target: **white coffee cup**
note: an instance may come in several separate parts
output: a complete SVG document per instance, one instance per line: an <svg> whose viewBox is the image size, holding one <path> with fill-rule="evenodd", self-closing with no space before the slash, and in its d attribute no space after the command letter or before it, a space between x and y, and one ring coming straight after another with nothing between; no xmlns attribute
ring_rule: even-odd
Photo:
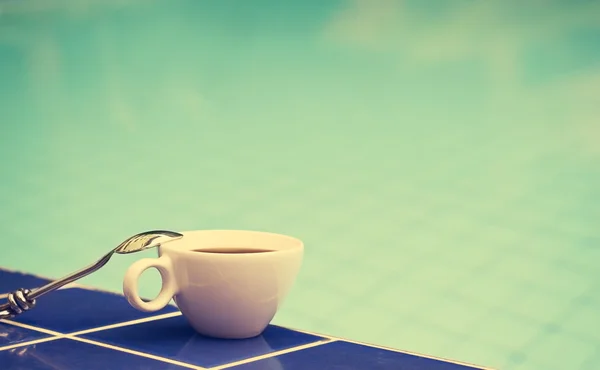
<svg viewBox="0 0 600 370"><path fill-rule="evenodd" d="M271 321L295 281L302 263L304 246L301 240L288 236L264 232L236 230L202 230L183 232L183 238L159 246L159 258L144 258L133 263L126 272L123 283L123 291L129 303L138 310L149 312L163 309L173 298L183 315L197 332L206 336L228 339L240 339L253 337L261 334ZM145 270L152 267L156 268L162 276L162 288L156 299L146 302L138 296L138 279Z"/></svg>

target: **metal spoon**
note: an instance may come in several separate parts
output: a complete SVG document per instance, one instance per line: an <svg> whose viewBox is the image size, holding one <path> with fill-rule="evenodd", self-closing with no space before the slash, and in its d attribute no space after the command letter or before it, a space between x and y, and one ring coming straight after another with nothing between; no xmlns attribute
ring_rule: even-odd
<svg viewBox="0 0 600 370"><path fill-rule="evenodd" d="M114 253L121 254L135 253L141 251L157 247L163 244L183 237L183 235L174 231L158 230L153 230L137 234L127 239L120 244L93 264L55 281L49 283L32 291L21 288L7 295L8 302L0 306L0 319L6 319L14 317L34 307L36 303L36 298L55 290L67 284L77 280L96 271L105 265L110 259ZM168 239L160 241L155 239L167 236Z"/></svg>

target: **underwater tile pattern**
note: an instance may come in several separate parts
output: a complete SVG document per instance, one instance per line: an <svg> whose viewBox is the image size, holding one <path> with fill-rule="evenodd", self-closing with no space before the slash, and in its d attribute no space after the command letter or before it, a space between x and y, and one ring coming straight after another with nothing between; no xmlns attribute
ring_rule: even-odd
<svg viewBox="0 0 600 370"><path fill-rule="evenodd" d="M60 305L36 306L30 311L45 311L45 315L27 321L19 319L0 321L0 361L3 370L28 369L32 370L61 369L154 369L206 369L227 368L277 370L314 369L345 368L350 367L357 370L390 370L395 369L424 370L465 370L482 368L463 365L450 361L434 359L366 345L347 342L341 339L310 334L271 324L259 337L242 340L224 340L204 337L194 332L181 314L163 315L113 326L124 321L106 320L106 306L114 305L112 312L120 312L126 317L133 319L128 308L118 303L117 295L83 288L68 289L70 295L61 298L74 308L69 311L62 311ZM24 282L31 278L22 274L4 272L4 275ZM80 334L63 335L84 328L89 329ZM44 334L49 329L61 330L50 334ZM92 321L85 321L86 317L97 317ZM50 317L54 317L55 323L49 325Z"/></svg>

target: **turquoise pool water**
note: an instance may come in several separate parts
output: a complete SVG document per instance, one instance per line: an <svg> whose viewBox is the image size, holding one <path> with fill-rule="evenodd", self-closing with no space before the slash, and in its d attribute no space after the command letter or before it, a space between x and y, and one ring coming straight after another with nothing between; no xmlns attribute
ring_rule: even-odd
<svg viewBox="0 0 600 370"><path fill-rule="evenodd" d="M264 230L294 235L306 241L305 264L295 287L274 321L289 326L504 369L590 369L600 367L600 100L600 3L595 1L297 1L24 0L0 2L0 231L3 241L0 265L57 278L91 262L131 234L153 228L186 229L234 228ZM83 282L119 292L124 271L137 256L120 256ZM140 289L147 295L157 294L158 274L148 272Z"/></svg>

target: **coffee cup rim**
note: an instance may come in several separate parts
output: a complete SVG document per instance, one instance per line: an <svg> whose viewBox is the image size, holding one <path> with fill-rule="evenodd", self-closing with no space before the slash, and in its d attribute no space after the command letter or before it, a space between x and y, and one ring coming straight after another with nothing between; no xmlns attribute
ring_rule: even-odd
<svg viewBox="0 0 600 370"><path fill-rule="evenodd" d="M182 240L191 235L198 237L202 234L216 234L220 233L232 235L233 234L245 234L263 237L269 239L274 243L273 239L280 239L282 242L277 243L277 247L273 248L269 248L264 246L260 247L257 246L256 249L261 249L265 248L271 250L268 252L255 254L251 253L247 254L238 254L238 256L254 256L293 251L303 251L304 247L303 241L298 238L284 234L265 231L237 229L196 229L194 230L188 230L179 232L184 235ZM170 243L166 243L160 247L164 251L183 253L188 254L202 252L203 248L209 249L214 246L205 245L205 247L181 248L181 241L175 241ZM235 255L227 254L228 258Z"/></svg>

